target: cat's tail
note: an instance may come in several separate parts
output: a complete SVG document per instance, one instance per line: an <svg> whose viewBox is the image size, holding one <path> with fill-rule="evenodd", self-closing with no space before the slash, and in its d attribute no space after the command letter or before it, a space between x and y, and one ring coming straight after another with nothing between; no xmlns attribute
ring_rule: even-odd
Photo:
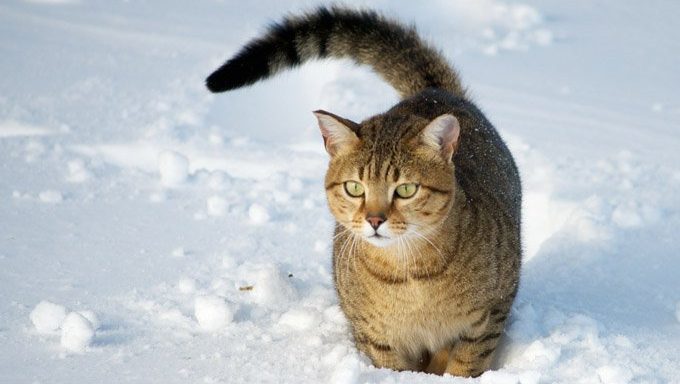
<svg viewBox="0 0 680 384"><path fill-rule="evenodd" d="M403 99L428 88L441 88L462 97L465 93L457 74L440 53L421 39L412 27L407 27L386 18L373 11L360 11L334 7L330 8L322 7L306 15L286 17L281 23L270 26L264 35L249 42L233 57L208 77L206 81L207 87L213 92L222 92L248 85L269 77L285 69L295 67L309 60L328 57L353 59L357 63L369 66L397 90Z"/></svg>

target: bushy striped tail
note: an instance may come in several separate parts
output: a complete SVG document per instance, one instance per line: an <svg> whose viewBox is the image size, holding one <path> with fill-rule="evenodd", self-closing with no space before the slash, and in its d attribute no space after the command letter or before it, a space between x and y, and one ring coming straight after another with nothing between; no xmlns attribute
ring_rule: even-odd
<svg viewBox="0 0 680 384"><path fill-rule="evenodd" d="M415 30L388 19L372 11L359 11L335 7L331 8L322 7L305 15L285 18L282 22L271 26L265 35L248 43L233 57L208 77L206 81L207 87L213 92L222 92L246 86L271 76L285 69L295 67L309 60L330 57L352 59L359 64L368 65L399 92L402 98L411 96L427 88L440 88L464 97L464 91L455 70L449 65L439 52L420 39Z"/></svg>

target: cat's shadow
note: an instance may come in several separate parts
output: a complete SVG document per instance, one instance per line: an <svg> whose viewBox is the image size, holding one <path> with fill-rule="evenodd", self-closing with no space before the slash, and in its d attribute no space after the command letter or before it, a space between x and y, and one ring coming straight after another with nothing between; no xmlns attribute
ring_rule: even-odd
<svg viewBox="0 0 680 384"><path fill-rule="evenodd" d="M601 335L616 335L631 336L639 333L640 328L655 331L678 323L674 313L680 285L677 275L680 270L680 244L674 240L673 225L662 222L645 227L633 229L611 228L606 238L583 241L564 232L546 240L536 255L524 262L519 292L493 364L494 369L502 368L513 356L513 349L518 344L528 345L535 340L547 337L561 326L554 320L561 317L567 319L580 316L588 321L592 320Z"/></svg>

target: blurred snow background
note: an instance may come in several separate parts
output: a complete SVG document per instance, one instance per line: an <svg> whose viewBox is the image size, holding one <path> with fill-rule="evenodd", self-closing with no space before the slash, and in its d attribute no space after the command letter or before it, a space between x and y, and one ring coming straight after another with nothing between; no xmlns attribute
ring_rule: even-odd
<svg viewBox="0 0 680 384"><path fill-rule="evenodd" d="M485 383L680 383L680 194L680 71L680 29L675 20L680 8L675 2L449 1L349 1L353 5L370 6L414 25L458 67L473 96L510 145L521 169L524 185L525 261L521 289L494 370L474 380L377 369L355 350L333 289L330 264L331 220L321 184L327 160L310 111L322 108L358 121L395 103L396 94L367 70L342 62L318 62L240 91L214 96L203 88L204 77L269 22L319 4L311 1L203 1L7 0L0 7L0 239L0 383L134 382L143 383L366 383L480 382Z"/></svg>

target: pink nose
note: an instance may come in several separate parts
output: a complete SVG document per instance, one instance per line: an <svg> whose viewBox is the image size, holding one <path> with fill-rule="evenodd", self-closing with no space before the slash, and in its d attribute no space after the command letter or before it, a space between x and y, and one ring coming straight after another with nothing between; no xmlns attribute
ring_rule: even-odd
<svg viewBox="0 0 680 384"><path fill-rule="evenodd" d="M376 215L369 214L366 218L366 219L372 227L376 231L380 225L386 221L386 217L382 214Z"/></svg>

